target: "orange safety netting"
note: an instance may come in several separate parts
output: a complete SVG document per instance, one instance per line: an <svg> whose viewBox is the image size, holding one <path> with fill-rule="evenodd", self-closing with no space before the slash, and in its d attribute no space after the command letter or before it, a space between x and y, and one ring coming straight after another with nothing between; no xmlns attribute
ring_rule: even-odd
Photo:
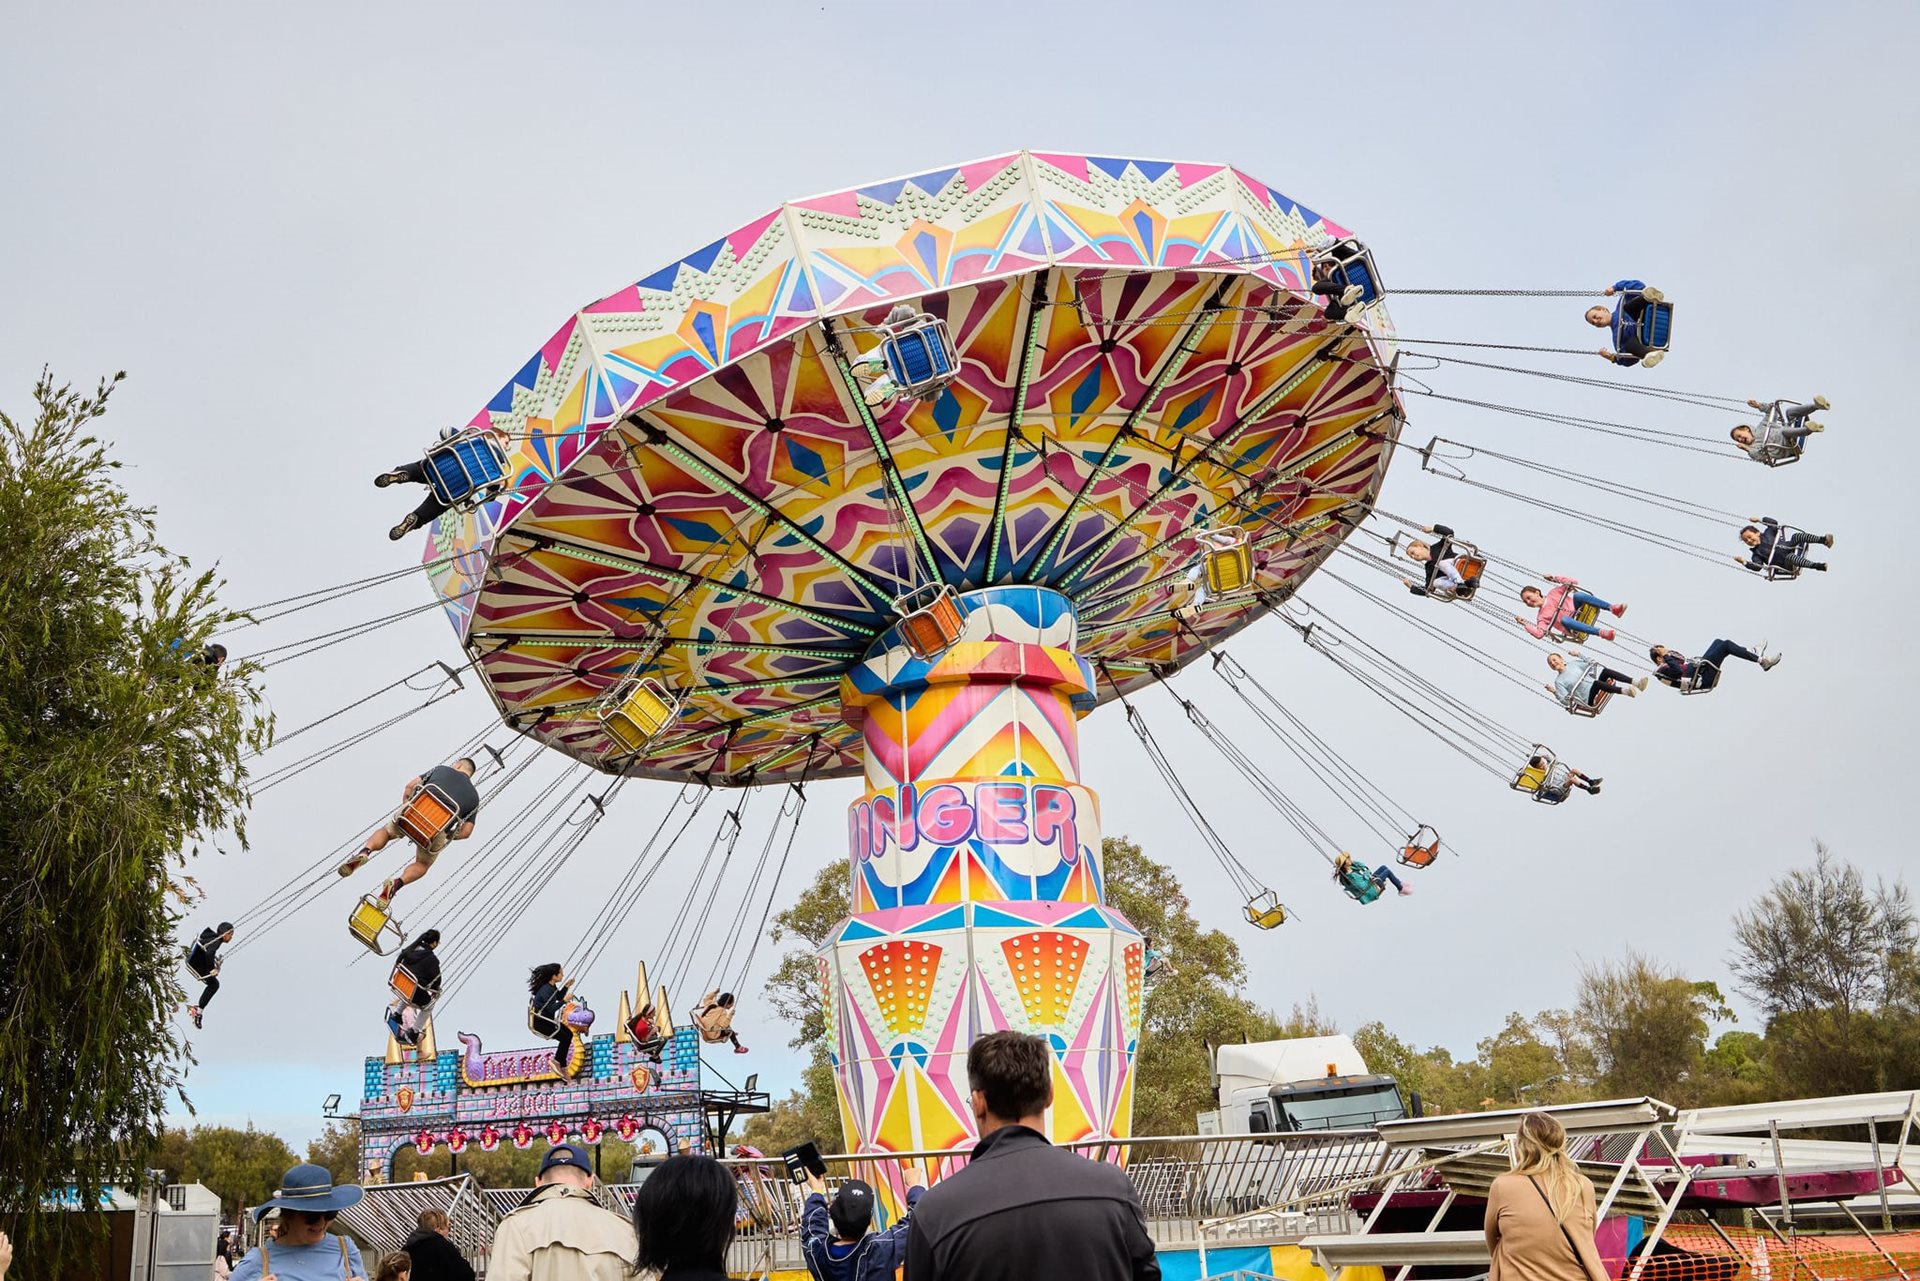
<svg viewBox="0 0 1920 1281"><path fill-rule="evenodd" d="M1762 1228L1714 1227L1698 1224L1673 1224L1664 1233L1664 1241L1689 1253L1656 1253L1646 1259L1638 1281L1902 1281L1902 1277L1920 1279L1920 1231L1875 1232L1872 1239L1858 1233L1775 1235ZM1636 1259L1608 1259L1609 1271L1619 1278L1631 1277Z"/></svg>

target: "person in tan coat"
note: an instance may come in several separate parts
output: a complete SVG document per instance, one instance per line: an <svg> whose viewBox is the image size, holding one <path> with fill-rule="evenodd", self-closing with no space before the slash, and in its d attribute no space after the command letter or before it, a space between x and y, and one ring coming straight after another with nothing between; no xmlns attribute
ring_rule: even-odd
<svg viewBox="0 0 1920 1281"><path fill-rule="evenodd" d="M544 1158L534 1194L500 1221L493 1242L487 1274L489 1281L632 1281L631 1262L639 1247L634 1228L626 1218L602 1208L591 1195L594 1181L590 1159L578 1148L565 1143L551 1148Z"/></svg>
<svg viewBox="0 0 1920 1281"><path fill-rule="evenodd" d="M1486 1206L1484 1228L1491 1259L1489 1281L1609 1281L1595 1245L1596 1207L1594 1187L1565 1153L1565 1131L1555 1119L1540 1111L1525 1115L1513 1141L1513 1170L1493 1180Z"/></svg>

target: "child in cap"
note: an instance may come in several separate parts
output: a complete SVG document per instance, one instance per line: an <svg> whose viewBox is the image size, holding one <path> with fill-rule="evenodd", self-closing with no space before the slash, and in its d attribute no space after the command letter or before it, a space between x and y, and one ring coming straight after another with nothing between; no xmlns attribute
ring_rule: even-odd
<svg viewBox="0 0 1920 1281"><path fill-rule="evenodd" d="M908 1213L882 1232L871 1231L875 1195L871 1186L857 1179L844 1180L829 1202L824 1179L809 1172L802 1227L802 1248L810 1273L818 1281L877 1281L892 1278L904 1260L911 1211L925 1190L924 1172L916 1161L903 1165Z"/></svg>

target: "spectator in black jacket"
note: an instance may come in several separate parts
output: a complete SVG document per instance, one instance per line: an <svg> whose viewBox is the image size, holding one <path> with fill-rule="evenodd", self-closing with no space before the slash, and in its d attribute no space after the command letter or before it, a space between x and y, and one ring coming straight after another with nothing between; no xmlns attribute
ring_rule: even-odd
<svg viewBox="0 0 1920 1281"><path fill-rule="evenodd" d="M1074 1277L1075 1281L1157 1281L1161 1274L1138 1198L1124 1171L1053 1147L1040 1130L1052 1098L1051 1051L1041 1038L1007 1030L979 1038L968 1052L968 1075L979 1138L967 1166L927 1192L913 1207L904 1272L909 1281L987 1281L998 1278Z"/></svg>
<svg viewBox="0 0 1920 1281"><path fill-rule="evenodd" d="M426 1209L419 1213L416 1230L406 1238L403 1248L413 1261L409 1281L475 1281L475 1270L446 1235L451 1221L445 1212L437 1209Z"/></svg>

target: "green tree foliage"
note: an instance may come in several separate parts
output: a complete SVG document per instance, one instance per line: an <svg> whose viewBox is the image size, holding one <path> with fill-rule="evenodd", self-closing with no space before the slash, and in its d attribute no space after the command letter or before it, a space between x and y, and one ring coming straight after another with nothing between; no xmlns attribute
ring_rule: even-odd
<svg viewBox="0 0 1920 1281"><path fill-rule="evenodd" d="M356 1114L329 1121L320 1135L308 1143L306 1158L308 1162L326 1167L331 1172L334 1184L357 1184L363 1182L364 1171L359 1166L360 1121Z"/></svg>
<svg viewBox="0 0 1920 1281"><path fill-rule="evenodd" d="M1146 994L1135 1080L1133 1130L1138 1135L1191 1134L1197 1114L1216 1106L1206 1046L1239 1041L1261 1041L1285 1035L1314 1035L1337 1030L1312 1007L1296 1009L1290 1023L1283 1023L1240 992L1247 973L1238 944L1224 932L1201 927L1173 870L1147 856L1137 843L1120 836L1103 841L1103 863L1108 903L1122 912L1172 965L1175 972L1159 980Z"/></svg>
<svg viewBox="0 0 1920 1281"><path fill-rule="evenodd" d="M1622 961L1585 966L1581 972L1575 1017L1578 1028L1594 1052L1598 1092L1611 1098L1645 1094L1682 1106L1698 1106L1709 1078L1703 1073L1712 1021L1731 1021L1732 1013L1714 982L1692 981L1630 949Z"/></svg>
<svg viewBox="0 0 1920 1281"><path fill-rule="evenodd" d="M1920 1083L1920 928L1906 885L1867 884L1860 871L1817 844L1815 865L1783 875L1733 921L1734 948L1730 963L1737 985L1757 1002L1766 1020L1766 1057L1775 1086L1789 1095L1819 1095L1907 1088Z"/></svg>
<svg viewBox="0 0 1920 1281"><path fill-rule="evenodd" d="M166 1171L171 1182L199 1182L220 1196L223 1214L230 1219L245 1207L257 1206L273 1194L285 1172L300 1160L278 1135L257 1130L250 1125L245 1130L221 1126L194 1126L190 1131L173 1127L162 1134L153 1168Z"/></svg>
<svg viewBox="0 0 1920 1281"><path fill-rule="evenodd" d="M56 1187L110 1183L151 1161L168 1097L178 1087L186 1058L171 1018L181 1001L175 935L188 855L198 841L227 830L244 846L245 753L265 746L271 723L259 715L255 669L241 662L220 673L188 660L231 615L219 609L214 577L197 573L158 542L153 510L136 505L120 485L106 444L93 434L118 377L84 394L41 376L30 421L0 415L0 734L0 998L6 1033L0 1040L0 1215L34 1207ZM26 1215L15 1240L21 1256L50 1272L98 1237L98 1215Z"/></svg>

